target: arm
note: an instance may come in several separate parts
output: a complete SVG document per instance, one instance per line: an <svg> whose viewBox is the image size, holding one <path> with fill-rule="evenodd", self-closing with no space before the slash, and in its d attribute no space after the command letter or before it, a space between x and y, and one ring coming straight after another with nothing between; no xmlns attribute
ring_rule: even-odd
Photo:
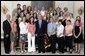
<svg viewBox="0 0 85 56"><path fill-rule="evenodd" d="M38 29L37 25L37 21L35 24L36 29L35 27L35 34L37 34L37 27Z"/></svg>
<svg viewBox="0 0 85 56"><path fill-rule="evenodd" d="M3 30L5 34L7 32L6 27L6 22L4 20L3 25Z"/></svg>
<svg viewBox="0 0 85 56"><path fill-rule="evenodd" d="M47 34L47 21L45 24L45 34Z"/></svg>
<svg viewBox="0 0 85 56"><path fill-rule="evenodd" d="M50 38L51 33L50 35L49 28L49 24L47 24L47 33Z"/></svg>
<svg viewBox="0 0 85 56"><path fill-rule="evenodd" d="M29 27L27 22L26 27L26 32L28 32L28 27Z"/></svg>
<svg viewBox="0 0 85 56"><path fill-rule="evenodd" d="M4 36L5 34L7 38L8 37L7 28L6 30L7 24L6 26L6 21L3 22L3 26Z"/></svg>
<svg viewBox="0 0 85 56"><path fill-rule="evenodd" d="M74 36L76 38L77 36L75 35L75 28L74 28L74 31L73 31ZM74 26L75 27L75 26Z"/></svg>
<svg viewBox="0 0 85 56"><path fill-rule="evenodd" d="M79 27L80 31L77 37L79 37L81 33L81 26Z"/></svg>

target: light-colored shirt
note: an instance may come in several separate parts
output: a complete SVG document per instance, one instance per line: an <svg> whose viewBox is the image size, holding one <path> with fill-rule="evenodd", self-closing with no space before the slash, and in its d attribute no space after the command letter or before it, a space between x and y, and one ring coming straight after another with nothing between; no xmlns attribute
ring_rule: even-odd
<svg viewBox="0 0 85 56"><path fill-rule="evenodd" d="M74 25L75 20L72 18L68 17L66 21L67 23L67 20L71 20L71 24Z"/></svg>
<svg viewBox="0 0 85 56"><path fill-rule="evenodd" d="M61 24L61 25L57 25L57 35L59 37L65 36L63 34L64 33L64 26ZM60 34L61 34L61 35ZM60 36L59 35L60 35Z"/></svg>
<svg viewBox="0 0 85 56"><path fill-rule="evenodd" d="M56 30L57 26L55 23L50 22L49 24L48 22L47 29L48 34L49 33L53 33L50 35L56 34L56 32L57 28Z"/></svg>
<svg viewBox="0 0 85 56"><path fill-rule="evenodd" d="M72 34L73 28L73 26L71 25L66 25L65 28L65 32L66 36L72 36L73 32Z"/></svg>
<svg viewBox="0 0 85 56"><path fill-rule="evenodd" d="M58 22L54 23L57 25L58 25Z"/></svg>
<svg viewBox="0 0 85 56"><path fill-rule="evenodd" d="M37 21L39 22L39 28L41 28L42 20Z"/></svg>
<svg viewBox="0 0 85 56"><path fill-rule="evenodd" d="M20 22L19 26L20 28L20 34L26 34L27 33L26 26L27 28L27 24L23 22Z"/></svg>

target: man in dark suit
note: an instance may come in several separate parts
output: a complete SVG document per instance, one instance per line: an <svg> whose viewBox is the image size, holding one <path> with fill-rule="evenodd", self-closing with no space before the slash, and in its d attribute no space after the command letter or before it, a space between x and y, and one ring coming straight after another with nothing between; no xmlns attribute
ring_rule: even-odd
<svg viewBox="0 0 85 56"><path fill-rule="evenodd" d="M47 31L47 25L46 21L42 20L42 17L40 13L38 16L38 21L36 21L36 32L35 33L37 37L37 39L38 43L37 41L38 47L38 53L42 52L45 53L44 42L44 36L46 35Z"/></svg>
<svg viewBox="0 0 85 56"><path fill-rule="evenodd" d="M4 36L4 45L5 53L9 54L10 50L10 42L11 44L10 37L11 28L10 23L10 15L8 13L6 17L7 19L3 22L3 26Z"/></svg>

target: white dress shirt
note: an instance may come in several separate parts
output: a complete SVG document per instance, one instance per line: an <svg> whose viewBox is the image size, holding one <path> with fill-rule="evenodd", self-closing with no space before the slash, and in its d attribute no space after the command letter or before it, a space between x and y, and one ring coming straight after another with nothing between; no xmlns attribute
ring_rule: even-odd
<svg viewBox="0 0 85 56"><path fill-rule="evenodd" d="M57 35L59 37L65 36L63 34L64 33L64 26L61 24L61 25L57 25ZM61 34L61 35L60 34ZM59 35L60 35L60 36Z"/></svg>

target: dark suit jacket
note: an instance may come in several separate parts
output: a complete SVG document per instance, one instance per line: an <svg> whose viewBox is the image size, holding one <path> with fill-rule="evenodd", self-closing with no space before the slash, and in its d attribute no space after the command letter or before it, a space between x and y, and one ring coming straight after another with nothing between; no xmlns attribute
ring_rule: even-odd
<svg viewBox="0 0 85 56"><path fill-rule="evenodd" d="M9 20L5 20L3 23L3 30L5 35L8 34L10 34L11 30L11 26L9 22L7 21Z"/></svg>
<svg viewBox="0 0 85 56"><path fill-rule="evenodd" d="M38 21L34 22L36 23L36 29L35 34L39 35L43 35L47 33L47 22L43 20L42 21L41 28L39 28L39 22Z"/></svg>

